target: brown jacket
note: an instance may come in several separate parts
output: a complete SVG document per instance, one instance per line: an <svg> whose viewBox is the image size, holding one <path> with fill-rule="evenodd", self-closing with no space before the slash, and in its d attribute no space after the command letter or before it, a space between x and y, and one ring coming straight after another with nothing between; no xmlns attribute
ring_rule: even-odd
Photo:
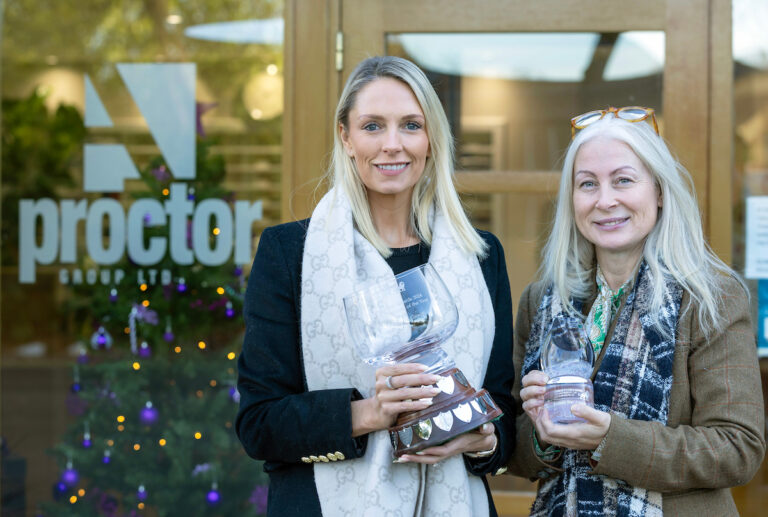
<svg viewBox="0 0 768 517"><path fill-rule="evenodd" d="M697 517L739 515L728 488L747 483L759 468L765 452L764 425L764 408L755 339L750 320L749 300L736 279L723 277L721 284L725 329L706 339L701 331L695 306L685 310L690 299L686 292L682 300L683 311L678 322L669 413L667 426L654 422L629 420L613 415L604 448L595 473L623 480L632 485L662 492L664 514ZM532 421L519 408L516 449L508 465L510 473L535 480L557 474L556 470L535 456L532 445ZM515 371L520 373L532 322L544 292L542 282L528 285L522 295L517 314L513 355ZM519 394L521 386L518 378L512 394L521 409Z"/></svg>

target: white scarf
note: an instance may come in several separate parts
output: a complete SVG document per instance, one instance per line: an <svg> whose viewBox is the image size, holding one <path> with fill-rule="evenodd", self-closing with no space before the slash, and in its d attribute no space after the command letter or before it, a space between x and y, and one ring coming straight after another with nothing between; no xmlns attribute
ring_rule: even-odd
<svg viewBox="0 0 768 517"><path fill-rule="evenodd" d="M305 374L309 391L354 387L366 398L375 393L375 370L359 358L347 333L342 299L365 284L393 276L393 272L380 254L354 227L350 203L341 189L332 189L318 204L310 221L303 256L301 292L301 333ZM361 458L314 465L315 481L323 516L488 516L488 502L482 480L467 473L461 454L431 466L393 463L392 447L387 429L369 434L366 454ZM478 259L459 247L444 216L436 209L433 220L433 239L429 261L436 269L455 299L460 317L456 333L441 345L475 388L482 386L495 332L494 311Z"/></svg>

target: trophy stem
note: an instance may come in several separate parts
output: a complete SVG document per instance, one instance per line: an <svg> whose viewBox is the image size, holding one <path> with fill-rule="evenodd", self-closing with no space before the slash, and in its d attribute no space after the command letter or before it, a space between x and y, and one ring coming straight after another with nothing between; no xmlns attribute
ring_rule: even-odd
<svg viewBox="0 0 768 517"><path fill-rule="evenodd" d="M453 367L438 374L443 378L434 385L442 391L433 399L433 403L429 408L419 411L406 412L399 415L395 425L389 428L390 436L396 457L417 452L426 448L439 445L459 435L474 429L501 416L502 412L492 399L486 390L476 391L458 368Z"/></svg>
<svg viewBox="0 0 768 517"><path fill-rule="evenodd" d="M396 363L416 363L423 364L429 368L422 373L446 375L446 372L454 366L453 362L448 356L443 349L436 345L435 341L431 341L399 350L393 357L392 361Z"/></svg>

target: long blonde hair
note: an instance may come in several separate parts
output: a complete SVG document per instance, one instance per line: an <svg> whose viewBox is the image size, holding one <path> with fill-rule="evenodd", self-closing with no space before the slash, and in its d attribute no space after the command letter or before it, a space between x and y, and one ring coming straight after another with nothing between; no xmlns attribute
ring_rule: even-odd
<svg viewBox="0 0 768 517"><path fill-rule="evenodd" d="M338 187L346 193L350 200L354 222L358 230L386 258L393 252L377 232L372 218L366 190L357 171L355 163L344 150L338 127L349 130L348 119L349 113L354 106L359 92L368 84L380 78L393 78L407 85L413 92L425 116L425 125L429 141L430 154L421 177L414 187L411 202L411 227L423 242L431 245L432 233L429 223L430 212L433 206L444 214L458 244L465 251L482 257L485 253L487 246L471 225L464 211L454 185L454 146L449 124L436 93L424 73L414 64L402 58L390 56L380 56L366 59L357 66L347 81L337 107L334 122L334 143L330 165L326 177L332 187Z"/></svg>
<svg viewBox="0 0 768 517"><path fill-rule="evenodd" d="M565 155L552 231L544 248L540 276L546 283L551 283L569 310L574 311L569 298L587 298L594 284L595 248L578 230L574 221L573 190L573 169L577 153L583 144L597 137L613 139L626 144L637 156L652 175L663 200L655 226L646 238L642 255L648 265L652 284L650 315L657 318L663 304L664 284L670 276L689 293L691 302L698 304L698 317L705 333L721 329L723 322L718 305L718 276L723 275L739 276L716 256L704 239L700 215L690 174L672 155L662 138L655 133L649 124L627 122L612 116L608 116L580 131L571 143ZM659 319L652 323L661 330Z"/></svg>

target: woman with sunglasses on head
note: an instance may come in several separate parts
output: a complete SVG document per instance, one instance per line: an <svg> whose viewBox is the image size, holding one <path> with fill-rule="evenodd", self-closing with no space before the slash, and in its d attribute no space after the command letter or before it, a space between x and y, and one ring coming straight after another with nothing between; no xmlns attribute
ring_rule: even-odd
<svg viewBox="0 0 768 517"><path fill-rule="evenodd" d="M453 142L445 113L427 77L412 62L396 57L373 57L359 64L347 81L336 110L334 147L328 175L332 188L319 202L310 219L265 229L261 237L249 280L245 306L246 332L238 364L240 407L235 427L248 455L263 460L270 477L268 516L450 515L467 517L496 515L485 476L504 467L514 442L511 300L503 251L498 240L489 233L476 231L469 223L453 185ZM420 364L393 364L375 370L360 359L346 331L342 300L375 278L388 278L428 262L439 273L456 301L460 316L454 336L441 344L474 387L485 387L506 416L442 444L394 459L388 428L401 412L427 409L441 389L434 386L439 379Z"/></svg>
<svg viewBox="0 0 768 517"><path fill-rule="evenodd" d="M509 465L511 473L540 481L531 516L614 515L738 515L729 488L749 481L760 465L765 451L763 398L747 291L734 272L714 255L704 240L699 212L687 171L674 159L658 132L653 109L632 107L594 111L572 119L573 138L565 157L553 228L543 252L540 280L528 286L521 297L515 329L514 365L521 379L512 392L522 408L517 418L517 450ZM541 369L541 345L554 320L575 315L582 319L596 358L592 374L595 407L574 403L570 411L583 422L555 423L545 405L547 375Z"/></svg>

